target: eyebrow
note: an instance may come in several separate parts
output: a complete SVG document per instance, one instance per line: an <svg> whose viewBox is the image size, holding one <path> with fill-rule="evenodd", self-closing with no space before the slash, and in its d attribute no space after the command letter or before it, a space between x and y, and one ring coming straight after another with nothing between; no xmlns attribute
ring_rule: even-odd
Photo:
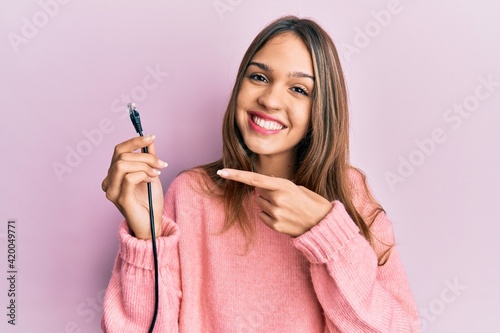
<svg viewBox="0 0 500 333"><path fill-rule="evenodd" d="M296 71L289 73L289 77L309 78L313 80L314 82L314 76L300 71ZM249 66L253 65L258 67L265 71L272 72L273 72L273 68L272 70L267 64L251 61L253 62L250 62L248 66Z"/></svg>

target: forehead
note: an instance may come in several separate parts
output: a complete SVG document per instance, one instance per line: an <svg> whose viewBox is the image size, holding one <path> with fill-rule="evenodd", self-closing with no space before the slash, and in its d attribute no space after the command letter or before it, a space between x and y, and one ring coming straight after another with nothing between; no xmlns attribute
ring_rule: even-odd
<svg viewBox="0 0 500 333"><path fill-rule="evenodd" d="M278 35L270 39L254 56L251 60L264 63L270 66L271 68L279 70L280 69L288 71L302 71L313 75L313 67L310 53L307 47L300 37L291 32L287 32Z"/></svg>

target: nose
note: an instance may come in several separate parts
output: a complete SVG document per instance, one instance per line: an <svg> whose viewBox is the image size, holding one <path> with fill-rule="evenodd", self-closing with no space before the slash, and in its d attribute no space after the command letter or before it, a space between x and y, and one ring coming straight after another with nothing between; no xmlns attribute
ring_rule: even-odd
<svg viewBox="0 0 500 333"><path fill-rule="evenodd" d="M263 90L261 94L258 98L258 103L264 107L269 110L279 110L283 108L283 98L282 93L279 87L275 85L270 85Z"/></svg>

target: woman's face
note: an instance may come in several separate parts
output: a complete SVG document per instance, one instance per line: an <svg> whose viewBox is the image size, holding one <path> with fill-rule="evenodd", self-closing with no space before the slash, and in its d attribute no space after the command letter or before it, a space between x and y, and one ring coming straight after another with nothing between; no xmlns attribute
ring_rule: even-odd
<svg viewBox="0 0 500 333"><path fill-rule="evenodd" d="M284 33L271 39L255 55L248 66L237 97L236 122L246 145L251 151L260 156L278 156L286 159L290 162L294 161L296 146L306 134L310 123L311 105L311 98L314 87L313 67L309 51L301 39L292 33Z"/></svg>

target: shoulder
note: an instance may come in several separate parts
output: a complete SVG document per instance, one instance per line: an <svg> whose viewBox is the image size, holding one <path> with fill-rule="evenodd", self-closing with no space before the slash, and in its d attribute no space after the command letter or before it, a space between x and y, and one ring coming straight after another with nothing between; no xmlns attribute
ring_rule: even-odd
<svg viewBox="0 0 500 333"><path fill-rule="evenodd" d="M392 228L392 224L386 215L385 211L378 201L374 197L368 184L366 175L358 168L351 166L348 172L349 186L350 194L354 207L361 216L369 228L371 233L374 237L373 244L378 254L382 254L386 252L394 242L394 237Z"/></svg>
<svg viewBox="0 0 500 333"><path fill-rule="evenodd" d="M193 168L181 172L172 182L169 187L166 195L166 199L174 200L177 199L187 199L190 201L209 198L211 199L218 196L218 188L205 171L201 168Z"/></svg>
<svg viewBox="0 0 500 333"><path fill-rule="evenodd" d="M178 174L176 178L172 182L170 185L167 193L171 192L176 194L198 192L201 190L209 188L212 183L210 178L202 168L196 168L192 169L185 170Z"/></svg>
<svg viewBox="0 0 500 333"><path fill-rule="evenodd" d="M347 170L347 179L348 177L350 187L355 187L366 181L366 175L358 168L354 166L350 165Z"/></svg>
<svg viewBox="0 0 500 333"><path fill-rule="evenodd" d="M207 221L212 218L218 219L223 213L223 204L219 197L213 189L216 186L203 169L196 168L181 172L172 182L165 196L164 209L166 216L185 228L188 226L198 225L203 221Z"/></svg>
<svg viewBox="0 0 500 333"><path fill-rule="evenodd" d="M375 200L372 195L369 187L367 182L366 175L359 169L353 166L350 166L347 171L347 181L351 199L356 208L361 208L366 205Z"/></svg>
<svg viewBox="0 0 500 333"><path fill-rule="evenodd" d="M180 172L172 182L170 186L170 188L174 188L173 189L185 187L187 185L191 185L198 184L207 176L204 170L200 169L196 168L198 169L190 169Z"/></svg>
<svg viewBox="0 0 500 333"><path fill-rule="evenodd" d="M347 173L347 178L350 197L355 208L365 221L373 221L376 215L384 211L382 207L375 198L367 181L367 178L363 171L353 166L350 166Z"/></svg>

